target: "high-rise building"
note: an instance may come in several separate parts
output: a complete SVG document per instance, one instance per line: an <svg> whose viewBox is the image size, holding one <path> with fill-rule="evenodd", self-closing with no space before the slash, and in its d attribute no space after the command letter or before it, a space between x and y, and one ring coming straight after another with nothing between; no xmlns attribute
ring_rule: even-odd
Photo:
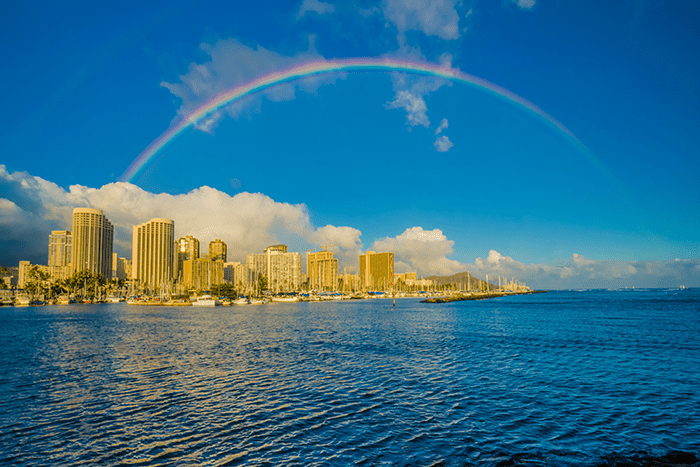
<svg viewBox="0 0 700 467"><path fill-rule="evenodd" d="M178 239L175 245L175 254L173 270L174 272L173 277L179 281L182 276L183 266L183 262L189 260L199 259L200 255L200 244L199 240L190 235Z"/></svg>
<svg viewBox="0 0 700 467"><path fill-rule="evenodd" d="M72 236L71 231L61 230L52 231L49 237L49 245L48 266L70 266L71 262L72 246Z"/></svg>
<svg viewBox="0 0 700 467"><path fill-rule="evenodd" d="M267 279L268 289L276 293L284 292L283 293L296 291L300 288L302 277L302 259L300 254L295 252L287 252L287 245L275 245L265 249L265 272Z"/></svg>
<svg viewBox="0 0 700 467"><path fill-rule="evenodd" d="M282 292L290 292L298 290L301 286L302 282L302 259L300 254L295 252L287 252L287 245L274 245L265 249L264 254L248 254L246 257L246 264L249 270L250 281L254 284L261 273L267 279L267 289L277 293Z"/></svg>
<svg viewBox="0 0 700 467"><path fill-rule="evenodd" d="M246 255L246 265L249 270L249 282L255 282L260 274L265 275L266 271L265 267L266 261L265 254L255 254L251 253L251 254Z"/></svg>
<svg viewBox="0 0 700 467"><path fill-rule="evenodd" d="M130 280L132 277L132 263L130 259L124 258L118 258L117 262L117 266L116 277L119 279Z"/></svg>
<svg viewBox="0 0 700 467"><path fill-rule="evenodd" d="M249 280L249 270L246 265L239 262L226 262L224 265L224 282L238 287L246 287Z"/></svg>
<svg viewBox="0 0 700 467"><path fill-rule="evenodd" d="M111 278L113 241L114 228L101 210L89 208L74 208L73 213L71 269L74 273L89 269L94 275L100 273L107 279Z"/></svg>
<svg viewBox="0 0 700 467"><path fill-rule="evenodd" d="M360 285L367 291L383 291L387 290L393 286L394 270L394 253L389 252L381 253L377 253L373 251L368 251L363 255L359 255L360 279Z"/></svg>
<svg viewBox="0 0 700 467"><path fill-rule="evenodd" d="M210 261L219 261L226 262L227 251L227 247L226 243L218 239L214 239L216 240L209 242L209 248L208 253Z"/></svg>
<svg viewBox="0 0 700 467"><path fill-rule="evenodd" d="M72 237L71 231L61 230L56 231L52 231L49 237L48 267L50 275L52 279L66 279L70 277L71 273Z"/></svg>
<svg viewBox="0 0 700 467"><path fill-rule="evenodd" d="M224 263L221 261L212 261L208 258L198 258L200 259L186 260L183 263L182 279L181 283L188 289L211 290L213 286L225 283L224 278Z"/></svg>
<svg viewBox="0 0 700 467"><path fill-rule="evenodd" d="M162 287L172 282L174 258L174 221L169 219L155 218L147 222L133 227L132 252L132 278L137 280L143 285L151 287Z"/></svg>
<svg viewBox="0 0 700 467"><path fill-rule="evenodd" d="M314 290L336 290L338 277L338 261L333 255L332 251L323 250L318 252L307 252L307 275L309 282L309 287Z"/></svg>

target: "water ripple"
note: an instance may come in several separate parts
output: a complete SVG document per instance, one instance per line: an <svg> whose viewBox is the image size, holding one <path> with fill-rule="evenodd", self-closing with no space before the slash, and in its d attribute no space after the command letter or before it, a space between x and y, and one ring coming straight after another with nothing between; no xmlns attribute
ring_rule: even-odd
<svg viewBox="0 0 700 467"><path fill-rule="evenodd" d="M670 465L674 462L699 465L694 457L700 450L700 361L698 292L677 295L655 292L621 292L557 293L430 306L411 299L398 300L396 309L386 300L271 305L257 308L176 309L107 305L0 309L2 343L0 370L0 464L13 465L192 465L530 465Z"/></svg>

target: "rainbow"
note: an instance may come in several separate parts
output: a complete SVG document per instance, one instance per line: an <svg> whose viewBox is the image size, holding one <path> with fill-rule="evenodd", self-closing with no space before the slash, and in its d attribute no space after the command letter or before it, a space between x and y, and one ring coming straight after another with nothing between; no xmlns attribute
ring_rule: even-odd
<svg viewBox="0 0 700 467"><path fill-rule="evenodd" d="M449 67L423 62L415 62L385 58L357 58L355 59L325 60L308 62L262 76L250 82L238 86L214 96L189 114L173 122L170 127L141 152L120 178L120 181L131 182L157 153L182 132L203 118L228 104L244 97L264 90L274 86L308 77L344 72L400 72L442 78L450 81L464 83L494 94L523 108L544 119L574 140L581 146L596 165L601 165L576 136L562 124L534 104L504 88L477 77Z"/></svg>

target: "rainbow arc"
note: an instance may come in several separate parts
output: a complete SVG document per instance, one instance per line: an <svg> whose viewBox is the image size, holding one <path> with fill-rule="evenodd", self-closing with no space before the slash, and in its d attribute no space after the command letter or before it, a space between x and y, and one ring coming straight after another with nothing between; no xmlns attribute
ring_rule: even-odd
<svg viewBox="0 0 700 467"><path fill-rule="evenodd" d="M119 180L131 183L154 157L169 143L186 129L217 110L239 99L265 90L276 85L314 76L345 72L397 72L436 77L476 87L511 102L545 120L572 139L583 150L587 158L607 174L607 171L578 138L562 124L531 102L502 87L480 78L453 68L425 62L416 62L384 58L363 58L359 59L325 60L308 62L265 75L214 96L189 114L173 122L170 127L151 143L129 166Z"/></svg>

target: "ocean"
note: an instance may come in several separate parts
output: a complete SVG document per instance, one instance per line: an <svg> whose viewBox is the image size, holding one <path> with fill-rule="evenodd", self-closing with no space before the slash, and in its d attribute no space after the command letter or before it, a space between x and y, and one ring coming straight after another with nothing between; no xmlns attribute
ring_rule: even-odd
<svg viewBox="0 0 700 467"><path fill-rule="evenodd" d="M700 447L700 289L615 291L561 291L446 304L423 304L417 299L379 299L213 308L136 306L112 304L0 308L0 465L225 465L500 466L699 465Z"/></svg>

